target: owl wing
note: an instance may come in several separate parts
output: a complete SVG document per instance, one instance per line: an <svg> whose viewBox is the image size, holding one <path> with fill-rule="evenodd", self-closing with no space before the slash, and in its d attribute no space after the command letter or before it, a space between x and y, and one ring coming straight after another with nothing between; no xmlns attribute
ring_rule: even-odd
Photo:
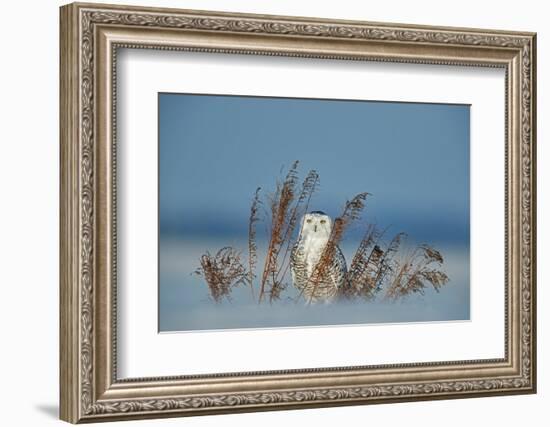
<svg viewBox="0 0 550 427"><path fill-rule="evenodd" d="M347 273L347 266L345 258L339 246L336 246L336 249L334 253L334 257L327 273L327 278L337 289L345 284Z"/></svg>
<svg viewBox="0 0 550 427"><path fill-rule="evenodd" d="M290 262L291 274L294 286L301 290L307 284L308 280L307 274L307 270L304 253L300 245L297 242L293 247L290 257Z"/></svg>

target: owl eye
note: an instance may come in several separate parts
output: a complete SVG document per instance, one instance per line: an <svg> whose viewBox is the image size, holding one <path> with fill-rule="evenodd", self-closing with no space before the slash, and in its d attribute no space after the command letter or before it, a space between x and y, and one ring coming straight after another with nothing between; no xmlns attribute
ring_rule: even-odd
<svg viewBox="0 0 550 427"><path fill-rule="evenodd" d="M326 220L325 219L321 219L320 222L321 224L325 224L326 222Z"/></svg>
<svg viewBox="0 0 550 427"><path fill-rule="evenodd" d="M312 219L308 219L307 218L306 223L310 224L308 223L312 223Z"/></svg>

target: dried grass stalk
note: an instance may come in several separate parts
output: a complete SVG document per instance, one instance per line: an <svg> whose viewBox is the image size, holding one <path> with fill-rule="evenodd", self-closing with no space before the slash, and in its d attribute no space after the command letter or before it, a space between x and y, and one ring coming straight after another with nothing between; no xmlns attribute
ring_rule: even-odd
<svg viewBox="0 0 550 427"><path fill-rule="evenodd" d="M269 300L271 304L273 301L280 300L283 292L287 288L287 284L281 281L279 281L274 283L270 289L269 294Z"/></svg>
<svg viewBox="0 0 550 427"><path fill-rule="evenodd" d="M277 183L276 190L271 199L271 226L270 239L267 251L260 287L258 302L261 303L266 292L266 288L272 288L277 282L278 262L278 257L283 241L284 230L288 215L289 209L294 199L296 190L296 185L298 178L297 169L299 162L297 161L292 165L287 174L283 183Z"/></svg>
<svg viewBox="0 0 550 427"><path fill-rule="evenodd" d="M223 247L213 257L208 251L200 257L200 267L194 272L199 275L203 276L208 286L211 298L218 304L225 298L229 300L232 288L246 282L247 278L247 271L241 261L240 255L237 251L230 247Z"/></svg>
<svg viewBox="0 0 550 427"><path fill-rule="evenodd" d="M336 249L343 236L346 229L351 223L359 218L365 206L365 201L369 193L364 192L357 195L350 201L346 202L342 215L335 219L329 238L321 256L309 279L313 286L313 290L309 302L311 303L313 297L319 284L326 275L333 261ZM300 295L302 294L304 287Z"/></svg>
<svg viewBox="0 0 550 427"><path fill-rule="evenodd" d="M248 269L247 280L250 287L252 298L255 299L254 288L255 270L257 263L257 255L256 232L256 224L259 219L258 211L261 203L259 196L261 188L259 186L256 190L251 206L249 218L248 235Z"/></svg>
<svg viewBox="0 0 550 427"><path fill-rule="evenodd" d="M299 218L307 212L311 198L318 186L319 180L319 174L312 169L307 175L302 184L300 192L297 198L294 197L296 193L293 193L293 199L289 205L294 205L289 208L288 214L284 222L284 231L277 254L276 270L270 283L269 296L270 303L281 298L281 293L286 289L287 285L284 280L290 265L290 254L293 243L292 237ZM280 255L282 251L282 260Z"/></svg>
<svg viewBox="0 0 550 427"><path fill-rule="evenodd" d="M348 271L347 286L341 291L341 295L349 299L357 296L361 296L367 299L373 299L377 290L376 279L377 273L381 268L384 252L378 244L382 234L376 228L373 224L370 224L358 247L350 264Z"/></svg>
<svg viewBox="0 0 550 427"><path fill-rule="evenodd" d="M319 174L314 170L310 170L303 182L300 193L291 211L288 223L283 239L285 246L286 246L277 278L277 282L281 281L288 271L290 264L290 255L293 242L292 237L299 218L301 218L308 210L311 198L314 193L317 189L319 184Z"/></svg>
<svg viewBox="0 0 550 427"><path fill-rule="evenodd" d="M394 259L402 243L407 236L407 233L401 232L394 236L383 255L380 263L380 267L377 273L375 278L375 282L379 288L385 285L385 281L390 274L394 274L399 268L399 263Z"/></svg>
<svg viewBox="0 0 550 427"><path fill-rule="evenodd" d="M401 262L396 258L406 234L398 233L385 248L382 240L385 230L381 232L373 225L369 225L351 261L344 285L339 290L340 296L347 299L373 299L381 290L386 289L385 297L392 300L415 293L422 293L430 284L437 292L450 278L440 269L444 261L440 252L427 245L419 245ZM292 164L283 181L276 184L276 190L269 200L271 224L266 257L259 285L258 303L262 302L268 293L270 302L280 299L287 286L285 281L290 263L289 255L294 242L292 238L298 221L308 210L310 201L319 184L319 175L313 170L307 174L298 192L298 160ZM200 259L200 267L195 272L205 278L211 298L217 303L225 299L230 300L231 291L236 285L247 284L250 288L252 296L256 300L254 289L258 256L256 240L256 226L259 219L259 210L262 204L259 187L254 194L250 211L248 233L248 261L245 268L238 251L230 247L221 248L214 256L207 252ZM365 207L365 202L369 193L360 193L345 204L342 214L335 219L330 237L310 278L313 288L312 297L317 287L327 275L334 258L335 252L349 225L359 218ZM304 287L297 299L301 297Z"/></svg>
<svg viewBox="0 0 550 427"><path fill-rule="evenodd" d="M386 298L394 300L415 293L424 294L426 288L430 285L437 291L448 282L449 278L439 267L443 264L443 257L439 252L430 246L424 244L417 247L412 252L405 260L400 267L387 290L386 294Z"/></svg>

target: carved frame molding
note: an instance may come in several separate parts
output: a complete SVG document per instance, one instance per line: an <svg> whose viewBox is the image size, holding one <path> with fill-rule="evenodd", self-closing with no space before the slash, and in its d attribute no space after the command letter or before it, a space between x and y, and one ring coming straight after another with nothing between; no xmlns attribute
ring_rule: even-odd
<svg viewBox="0 0 550 427"><path fill-rule="evenodd" d="M535 243L536 230L535 143L535 34L484 30L444 28L315 19L86 4L73 4L61 7L61 222L60 345L61 419L75 422L215 413L478 396L506 393L532 393L536 390ZM506 102L507 108L506 225L506 357L501 360L466 361L370 367L354 367L182 377L116 380L116 147L114 139L116 124L116 50L121 47L182 50L356 60L504 67L507 74Z"/></svg>

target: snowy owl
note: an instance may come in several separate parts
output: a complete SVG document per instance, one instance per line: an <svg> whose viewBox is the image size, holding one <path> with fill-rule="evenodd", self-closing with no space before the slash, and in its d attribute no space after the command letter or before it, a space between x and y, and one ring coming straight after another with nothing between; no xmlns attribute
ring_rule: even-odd
<svg viewBox="0 0 550 427"><path fill-rule="evenodd" d="M336 246L333 259L326 270L326 274L318 280L310 280L312 275L330 237L332 228L332 219L322 211L314 211L304 215L302 219L300 233L297 241L292 250L290 262L291 273L294 286L301 292L307 302L329 302L334 299L338 292L338 288L344 285L346 278L346 262L340 248Z"/></svg>

